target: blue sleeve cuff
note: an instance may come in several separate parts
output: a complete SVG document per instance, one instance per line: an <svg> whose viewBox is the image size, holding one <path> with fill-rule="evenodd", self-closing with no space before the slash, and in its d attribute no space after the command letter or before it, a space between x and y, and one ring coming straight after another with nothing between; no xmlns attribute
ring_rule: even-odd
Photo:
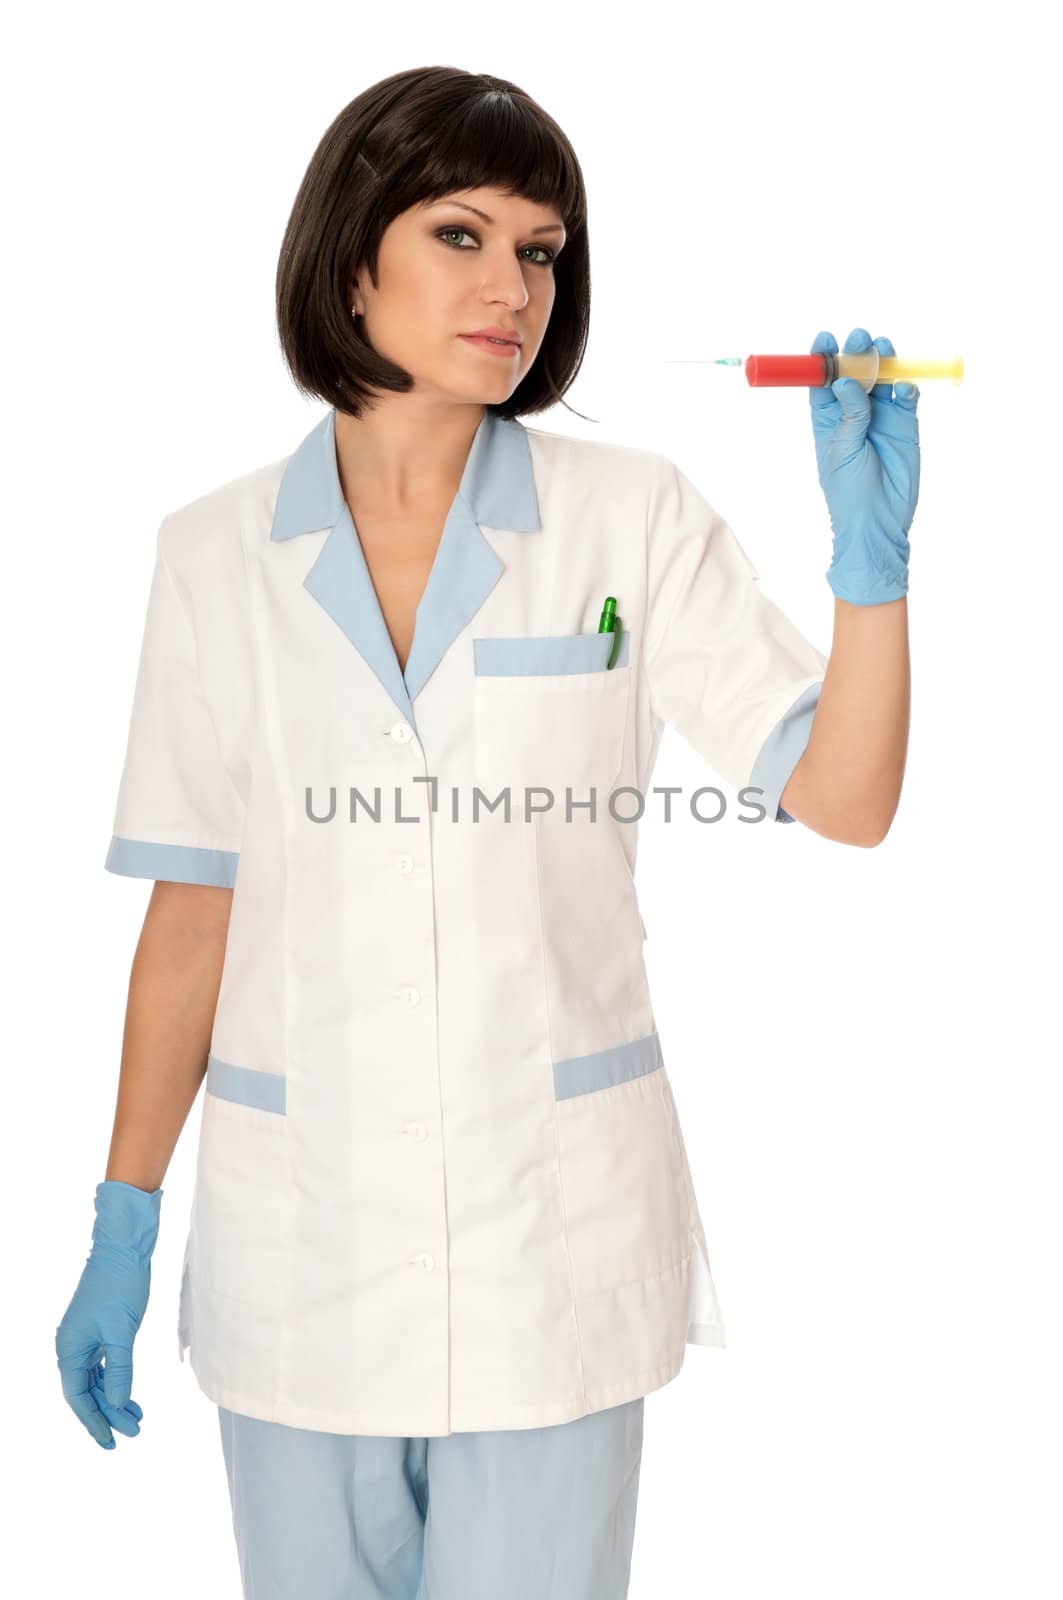
<svg viewBox="0 0 1063 1600"><path fill-rule="evenodd" d="M127 839L115 835L111 841L104 868L117 874L161 880L232 888L235 884L239 852Z"/></svg>
<svg viewBox="0 0 1063 1600"><path fill-rule="evenodd" d="M779 822L793 823L796 819L779 806L779 799L807 745L822 686L820 680L807 688L788 709L767 736L756 758L747 786L763 791L762 803L770 817Z"/></svg>

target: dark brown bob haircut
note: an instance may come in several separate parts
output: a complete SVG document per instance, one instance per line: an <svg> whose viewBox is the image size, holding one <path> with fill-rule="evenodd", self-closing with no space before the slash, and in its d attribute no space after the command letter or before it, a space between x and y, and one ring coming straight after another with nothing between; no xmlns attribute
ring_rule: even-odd
<svg viewBox="0 0 1063 1600"><path fill-rule="evenodd" d="M374 390L406 392L413 387L413 375L373 350L350 313L349 282L364 262L375 286L380 239L392 220L411 206L484 185L558 208L568 236L555 264L556 297L543 342L533 364L506 402L486 408L507 419L536 413L561 400L581 366L589 329L590 285L586 194L579 162L564 132L528 94L508 80L438 65L395 73L365 90L340 112L322 137L301 182L283 238L276 278L276 317L283 359L299 391L357 417L372 403Z"/></svg>

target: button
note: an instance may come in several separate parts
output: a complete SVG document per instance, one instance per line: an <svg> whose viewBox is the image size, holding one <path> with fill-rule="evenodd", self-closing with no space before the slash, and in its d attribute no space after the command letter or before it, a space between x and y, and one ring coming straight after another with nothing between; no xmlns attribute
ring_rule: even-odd
<svg viewBox="0 0 1063 1600"><path fill-rule="evenodd" d="M404 1126L402 1132L414 1138L418 1142L424 1142L428 1137L428 1130L425 1124L419 1123L411 1123Z"/></svg>
<svg viewBox="0 0 1063 1600"><path fill-rule="evenodd" d="M395 863L399 872L405 876L413 872L415 863L412 857L408 855L401 855L396 858Z"/></svg>
<svg viewBox="0 0 1063 1600"><path fill-rule="evenodd" d="M402 743L408 743L414 736L413 730L409 724L403 721L399 721L392 725L389 730L390 735L395 742Z"/></svg>
<svg viewBox="0 0 1063 1600"><path fill-rule="evenodd" d="M434 1269L435 1263L434 1257L427 1253L423 1253L410 1258L410 1264L419 1266L426 1271L430 1271Z"/></svg>
<svg viewBox="0 0 1063 1600"><path fill-rule="evenodd" d="M421 999L421 994L414 986L406 986L398 991L399 997L403 1002L412 1007L418 1005Z"/></svg>

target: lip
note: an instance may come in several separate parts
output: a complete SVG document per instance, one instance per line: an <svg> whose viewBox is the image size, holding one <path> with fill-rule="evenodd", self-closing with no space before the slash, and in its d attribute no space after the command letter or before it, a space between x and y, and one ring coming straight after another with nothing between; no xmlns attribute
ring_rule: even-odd
<svg viewBox="0 0 1063 1600"><path fill-rule="evenodd" d="M459 335L460 337L473 339L488 338L503 339L519 348L521 344L521 337L515 330L499 327L486 327Z"/></svg>

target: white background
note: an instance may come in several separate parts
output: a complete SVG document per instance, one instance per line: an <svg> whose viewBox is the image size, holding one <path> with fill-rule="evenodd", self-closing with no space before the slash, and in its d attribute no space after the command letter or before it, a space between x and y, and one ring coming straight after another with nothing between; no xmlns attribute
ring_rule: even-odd
<svg viewBox="0 0 1063 1600"><path fill-rule="evenodd" d="M590 351L568 404L529 423L668 453L730 521L770 593L824 652L831 650L830 527L814 463L807 390L750 390L737 370L664 364L664 358L807 349L820 329L890 335L899 353L966 356L966 382L921 384L922 494L911 536L912 731L902 805L886 841L871 851L830 843L802 827L645 821L638 871L657 1021L680 1110L727 1328L726 1351L690 1347L681 1376L648 1399L631 1596L728 1600L1060 1596L1060 1060L1051 974L1058 974L1059 250L1050 232L1059 194L1058 74L1035 6L780 4L593 13L579 8L215 4L51 6L9 25L3 108L8 242L4 252L4 602L10 971L3 1257L11 1558L22 1549L27 1595L238 1599L239 1585L215 1410L176 1355L176 1292L191 1194L199 1100L167 1175L151 1302L133 1357L143 1433L102 1453L62 1401L52 1339L86 1256L111 1131L128 971L150 885L104 873L158 522L170 509L292 450L323 412L299 398L281 365L272 318L276 252L299 181L321 133L342 106L382 75L443 63L511 78L536 97L573 139L589 185L594 303ZM669 730L654 778L692 788L715 775Z"/></svg>

